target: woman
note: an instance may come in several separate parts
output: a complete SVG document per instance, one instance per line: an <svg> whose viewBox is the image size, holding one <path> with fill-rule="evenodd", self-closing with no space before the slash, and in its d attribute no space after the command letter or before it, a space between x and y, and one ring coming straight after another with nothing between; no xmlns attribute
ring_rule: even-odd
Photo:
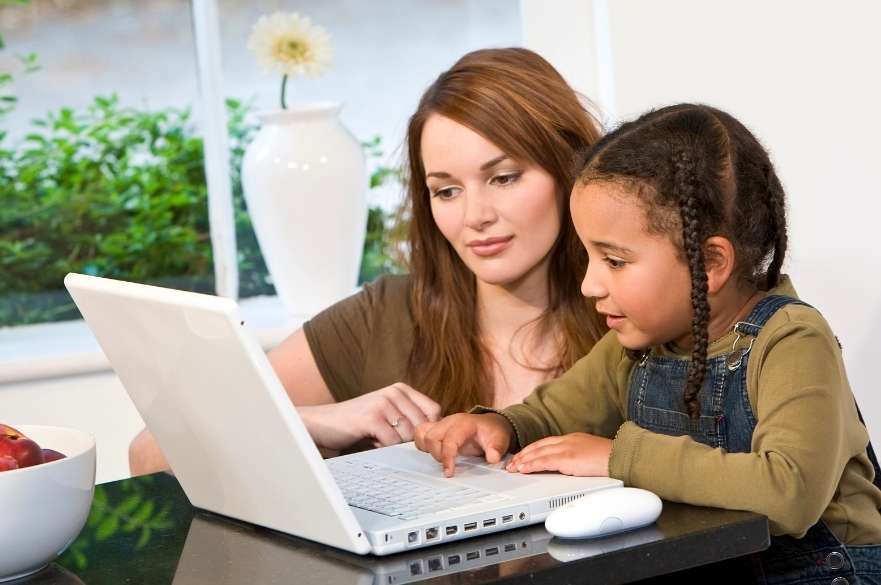
<svg viewBox="0 0 881 585"><path fill-rule="evenodd" d="M600 127L556 70L540 56L523 48L478 50L464 56L428 88L409 122L407 138L410 275L384 277L316 316L269 353L271 363L317 445L328 455L354 447L363 440L383 446L412 440L415 425L483 403L501 408L521 401L538 384L561 373L589 351L605 330L591 303L580 296L579 281L588 261L570 222L567 198L572 186L572 163L576 152L596 142ZM168 467L151 436L145 429L131 444L130 461L134 476Z"/></svg>

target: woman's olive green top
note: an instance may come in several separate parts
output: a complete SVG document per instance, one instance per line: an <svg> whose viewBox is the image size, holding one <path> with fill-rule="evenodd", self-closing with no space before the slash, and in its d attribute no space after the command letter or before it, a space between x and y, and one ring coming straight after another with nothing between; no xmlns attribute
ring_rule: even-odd
<svg viewBox="0 0 881 585"><path fill-rule="evenodd" d="M520 447L548 436L581 431L614 438L609 467L610 476L623 480L626 484L651 490L666 500L757 512L769 517L772 534L800 536L821 518L844 544L881 544L881 492L873 484L874 470L866 452L869 436L858 415L845 371L838 342L823 317L814 308L792 304L780 309L766 324L755 339L747 367L747 390L751 408L757 419L749 453L731 453L699 443L688 436L671 436L650 432L627 420L628 388L634 362L611 331L590 352L561 377L537 388L523 403L500 411L514 426ZM732 332L711 343L708 353L711 358L729 352L737 335ZM689 353L668 346L652 349L672 357L689 358ZM796 295L788 280L767 294Z"/></svg>
<svg viewBox="0 0 881 585"><path fill-rule="evenodd" d="M386 275L365 286L361 291L329 307L304 324L304 333L321 375L336 400L341 402L398 382L407 382L407 366L413 344L414 326L409 300L410 278L406 275Z"/></svg>

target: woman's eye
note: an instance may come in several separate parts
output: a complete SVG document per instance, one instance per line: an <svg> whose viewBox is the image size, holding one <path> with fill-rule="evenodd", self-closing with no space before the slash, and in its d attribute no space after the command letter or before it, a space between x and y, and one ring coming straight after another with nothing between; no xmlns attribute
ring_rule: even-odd
<svg viewBox="0 0 881 585"><path fill-rule="evenodd" d="M447 187L449 188L440 189L433 192L432 196L440 199L445 200L450 199L456 195L457 189L452 187Z"/></svg>
<svg viewBox="0 0 881 585"><path fill-rule="evenodd" d="M501 186L506 186L514 183L521 177L522 173L518 172L513 173L509 173L501 175L494 176L491 180L492 183Z"/></svg>
<svg viewBox="0 0 881 585"><path fill-rule="evenodd" d="M603 259L609 266L612 269L618 269L622 268L627 264L623 260L607 257Z"/></svg>

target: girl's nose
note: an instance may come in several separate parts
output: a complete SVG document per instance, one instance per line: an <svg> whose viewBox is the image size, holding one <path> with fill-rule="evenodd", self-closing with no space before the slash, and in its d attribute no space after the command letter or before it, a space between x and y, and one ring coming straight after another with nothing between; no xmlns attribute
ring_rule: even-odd
<svg viewBox="0 0 881 585"><path fill-rule="evenodd" d="M466 226L479 231L484 229L495 222L498 218L497 212L490 199L478 193L470 193L465 196L466 203L465 218Z"/></svg>
<svg viewBox="0 0 881 585"><path fill-rule="evenodd" d="M599 278L598 270L599 266L595 265L594 261L589 259L586 272L581 284L581 292L583 296L593 298L602 298L607 296L607 290Z"/></svg>

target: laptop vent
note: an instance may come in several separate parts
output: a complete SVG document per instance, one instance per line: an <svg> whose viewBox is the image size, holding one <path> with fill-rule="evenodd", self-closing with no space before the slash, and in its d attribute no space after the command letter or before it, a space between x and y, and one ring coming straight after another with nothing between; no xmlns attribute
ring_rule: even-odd
<svg viewBox="0 0 881 585"><path fill-rule="evenodd" d="M585 495L586 492L576 494L572 495L563 497L550 499L548 504L550 510L554 510Z"/></svg>

